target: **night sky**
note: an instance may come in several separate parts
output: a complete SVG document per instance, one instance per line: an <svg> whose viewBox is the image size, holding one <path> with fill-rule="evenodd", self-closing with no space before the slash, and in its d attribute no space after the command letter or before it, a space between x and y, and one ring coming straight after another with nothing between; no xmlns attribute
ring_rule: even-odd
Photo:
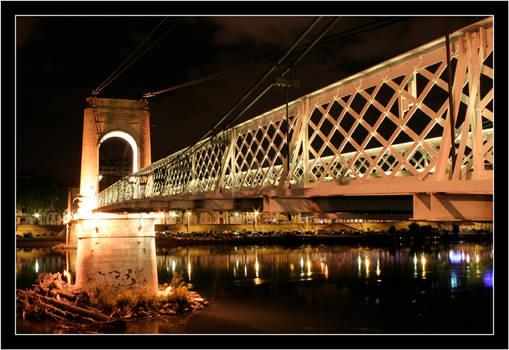
<svg viewBox="0 0 509 350"><path fill-rule="evenodd" d="M151 98L152 161L156 161L197 141L251 88L303 32L316 16L258 16L169 16L151 40L155 40L175 23L181 21L143 56L101 92L99 97L140 99L143 93L171 87L256 61L258 62L208 81ZM106 78L147 36L163 18L162 16L33 16L17 16L16 23L16 108L16 152L17 172L51 173L66 181L70 186L79 186L83 108L85 100ZM326 36L343 36L312 49L297 66L296 75L301 87L289 91L289 101L440 37L444 34L444 17L401 17L347 16L342 18ZM248 119L285 103L284 91L273 89L258 102L241 120ZM459 16L447 19L450 32L480 20L486 16ZM304 42L309 43L333 18L326 15ZM348 35L350 29L376 22L379 28L354 35Z"/></svg>

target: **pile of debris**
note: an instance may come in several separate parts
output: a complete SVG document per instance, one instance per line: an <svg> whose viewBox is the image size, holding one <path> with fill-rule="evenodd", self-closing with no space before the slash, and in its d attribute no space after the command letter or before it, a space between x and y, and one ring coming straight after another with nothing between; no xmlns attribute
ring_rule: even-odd
<svg viewBox="0 0 509 350"><path fill-rule="evenodd" d="M31 290L17 290L17 309L24 319L38 320L43 319L52 319L58 321L62 328L66 328L78 332L106 332L121 331L126 328L126 320L147 317L163 317L169 315L184 314L193 312L204 308L208 302L197 293L188 290L181 278L177 274L170 284L166 284L160 287L161 290L157 296L149 295L143 290L126 291L120 294L115 288L96 288L89 290L81 289L64 281L60 273L40 273L37 282Z"/></svg>

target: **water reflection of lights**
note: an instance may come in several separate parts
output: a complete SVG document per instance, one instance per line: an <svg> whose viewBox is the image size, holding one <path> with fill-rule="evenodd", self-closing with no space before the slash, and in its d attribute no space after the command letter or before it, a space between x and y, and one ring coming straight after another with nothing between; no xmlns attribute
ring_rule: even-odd
<svg viewBox="0 0 509 350"><path fill-rule="evenodd" d="M208 255L209 250L199 249L189 249L188 261L183 255L171 253L159 267L165 274L168 267L174 271L178 271L177 267L183 271L187 280L188 275L192 275L193 281L202 276L202 269L220 265L223 270L229 264L233 271L228 269L230 278L245 278L252 281L256 278L262 278L261 263L264 262L264 271L263 281L267 278L271 279L285 272L304 281L313 279L318 275L324 279L336 278L340 275L348 272L360 280L370 278L378 285L383 282L382 273L382 265L384 265L384 274L404 267L410 278L421 279L436 279L435 273L443 276L440 269L448 270L445 281L447 288L456 288L461 287L463 283L469 283L474 278L482 284L490 286L490 275L485 275L486 267L482 263L476 264L476 260L489 261L489 251L485 251L484 247L474 249L469 246L457 245L441 252L441 259L436 260L439 252L418 252L400 251L393 254L376 249L370 250L355 248L333 250L329 248L307 248L296 249L292 252L274 250L270 248L258 248L256 253L254 248L246 248L232 254L234 246L228 254ZM329 270L328 263L332 261L333 271ZM32 259L32 271L34 271L35 255ZM39 273L42 269L43 264L39 260ZM451 276L450 270L457 270L455 275ZM451 261L462 261L462 264L451 263ZM249 268L253 269L252 274L248 273ZM158 260L163 258L158 255ZM360 271L358 275L355 270Z"/></svg>
<svg viewBox="0 0 509 350"><path fill-rule="evenodd" d="M485 286L491 288L493 287L493 271L491 270L486 270L483 276L483 281Z"/></svg>
<svg viewBox="0 0 509 350"><path fill-rule="evenodd" d="M479 263L480 259L479 254L476 254L476 263Z"/></svg>
<svg viewBox="0 0 509 350"><path fill-rule="evenodd" d="M449 259L451 263L461 263L464 257L464 253L462 251L454 250L450 250L449 253Z"/></svg>
<svg viewBox="0 0 509 350"><path fill-rule="evenodd" d="M71 282L71 275L69 271L68 270L64 270L63 274L64 276L65 278L66 276L67 283L71 284L72 280Z"/></svg>
<svg viewBox="0 0 509 350"><path fill-rule="evenodd" d="M458 285L458 279L455 272L451 272L451 276L450 280L451 288L455 289Z"/></svg>
<svg viewBox="0 0 509 350"><path fill-rule="evenodd" d="M187 269L189 281L191 281L191 264L192 263L188 262L187 267Z"/></svg>
<svg viewBox="0 0 509 350"><path fill-rule="evenodd" d="M414 265L414 272L413 276L416 277L418 276L417 269L417 258L415 254L414 255L413 259Z"/></svg>
<svg viewBox="0 0 509 350"><path fill-rule="evenodd" d="M36 258L35 265L35 270L38 274L39 270L39 267L38 258Z"/></svg>
<svg viewBox="0 0 509 350"><path fill-rule="evenodd" d="M421 258L421 259L422 270L421 275L424 280L426 277L426 259L424 255Z"/></svg>

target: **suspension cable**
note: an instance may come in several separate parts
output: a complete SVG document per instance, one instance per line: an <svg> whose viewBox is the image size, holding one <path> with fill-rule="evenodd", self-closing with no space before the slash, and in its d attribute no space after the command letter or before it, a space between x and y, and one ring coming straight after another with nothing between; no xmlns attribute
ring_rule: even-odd
<svg viewBox="0 0 509 350"><path fill-rule="evenodd" d="M200 141L206 138L215 131L218 126L225 121L238 106L268 77L269 77L292 52L295 48L304 38L317 24L321 19L323 17L318 17L308 26L304 32L292 45L287 51L265 74L236 104L214 125L212 129L203 136Z"/></svg>
<svg viewBox="0 0 509 350"><path fill-rule="evenodd" d="M121 68L148 40L167 19L169 17L165 17L152 31L138 47L117 67L99 87L92 91L93 96L97 95L105 88L110 84L127 69L131 66L137 61L147 52L161 40L164 36L176 27L182 20L177 21L158 38L136 57L128 64L122 69Z"/></svg>
<svg viewBox="0 0 509 350"><path fill-rule="evenodd" d="M289 66L280 76L283 76L293 67L308 53L311 48L315 46L318 41L337 23L341 17L337 17L331 21L327 27L315 38L304 52L295 60ZM240 118L245 112L274 86L274 82L270 82L268 86L253 99L242 111L237 114L237 116L227 123L223 128L223 131L230 126ZM214 132L214 128L206 133L204 137L203 137L193 145L185 148L172 162L176 162L193 146L202 141L212 133ZM279 68L279 63L278 66L273 67L270 71L272 74L272 71ZM226 116L222 118L221 122L224 120L233 109L226 115ZM202 147L203 145L198 146L195 151ZM216 133L211 136L212 138L218 134ZM279 60L278 63L282 62L282 60ZM220 124L221 123L217 123L216 126ZM286 58L288 55L283 56Z"/></svg>
<svg viewBox="0 0 509 350"><path fill-rule="evenodd" d="M156 91L144 93L142 94L142 98L151 98L162 94L198 84L204 82L212 80L232 72L239 70L268 61L277 57L277 54L259 59L219 72L171 87ZM397 19L380 24L381 20L370 22L327 37L315 46L318 47L323 46L337 40L347 38L393 24L406 20L407 19ZM305 48L306 44L300 44L295 50L295 52L301 51Z"/></svg>
<svg viewBox="0 0 509 350"><path fill-rule="evenodd" d="M167 164L173 164L181 159L189 149L208 137L231 113L264 79L280 66L280 62L284 59L280 59L277 64L270 69L270 73L266 74L240 101L210 130L199 140L192 145L187 147L180 151L176 158L169 160ZM403 19L398 19L390 22L381 24L373 28L368 28L373 22L370 24L366 24L326 38L326 42L322 41L319 46L329 42L359 34L375 29L393 24L405 20ZM336 24L340 17L337 17L320 33L298 58L293 61L279 76L282 77L288 73L309 51L312 47L317 46L317 44L330 29ZM272 81L258 96L233 119L226 124L223 128L224 129L228 128L268 91L275 85ZM170 91L182 87L192 85L191 83L196 83L199 81L192 81L194 82L184 83L177 87L166 89L164 89ZM211 76L215 77L236 69L240 69L242 67L237 67L226 71L214 74ZM269 57L245 65L245 66L263 61L274 57ZM213 79L208 77L197 79L201 82L202 81ZM301 50L303 45L294 51ZM195 151L203 146L201 144ZM317 21L322 17L318 17L315 21ZM288 53L283 57L286 58L289 53ZM149 173L142 176L150 175ZM359 30L364 27L366 29ZM306 34L310 31L306 30ZM216 136L216 132L212 137Z"/></svg>
<svg viewBox="0 0 509 350"><path fill-rule="evenodd" d="M216 131L217 129L231 114L258 86L269 77L272 72L277 69L280 65L292 52L295 48L304 38L317 24L321 19L323 17L317 17L305 30L301 35L291 46L283 56L279 59L277 63L273 65L257 83L227 112L217 123L196 142L194 144L187 147L173 160L170 162L177 162L189 149L195 145L208 137ZM270 83L269 86L264 89L241 113L236 119L244 112L262 96L272 87L272 83Z"/></svg>
<svg viewBox="0 0 509 350"><path fill-rule="evenodd" d="M337 17L331 21L327 27L323 29L323 30L313 41L298 58L293 61L280 75L281 78L286 75L289 71L297 65L300 61L316 44L341 18L342 17ZM252 103L247 107L233 119L227 123L224 127L225 129L229 127L241 117L253 103Z"/></svg>

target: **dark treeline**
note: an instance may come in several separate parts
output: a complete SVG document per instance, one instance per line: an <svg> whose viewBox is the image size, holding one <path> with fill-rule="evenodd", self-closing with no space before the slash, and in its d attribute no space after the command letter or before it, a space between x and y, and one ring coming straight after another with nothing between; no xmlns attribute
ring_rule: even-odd
<svg viewBox="0 0 509 350"><path fill-rule="evenodd" d="M28 213L42 210L55 211L64 211L67 207L67 200L69 184L53 175L48 174L40 175L33 173L23 173L17 175L16 182L16 207L23 212Z"/></svg>

